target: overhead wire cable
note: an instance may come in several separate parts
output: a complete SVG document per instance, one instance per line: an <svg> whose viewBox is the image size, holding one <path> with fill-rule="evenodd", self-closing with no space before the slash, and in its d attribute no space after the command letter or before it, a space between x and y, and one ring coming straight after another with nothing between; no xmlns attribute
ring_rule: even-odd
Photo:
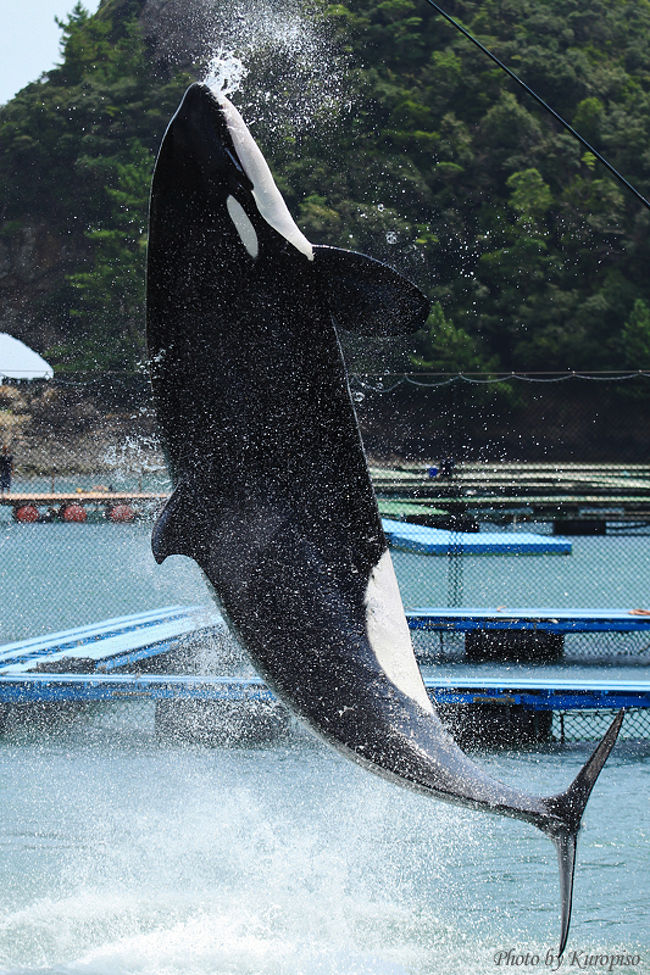
<svg viewBox="0 0 650 975"><path fill-rule="evenodd" d="M554 109L513 71L454 18L444 10L433 0L425 0L429 5L446 20L458 30L487 56L561 124L591 153L602 163L617 180L636 196L639 201L648 209L650 209L650 202L592 145Z"/></svg>

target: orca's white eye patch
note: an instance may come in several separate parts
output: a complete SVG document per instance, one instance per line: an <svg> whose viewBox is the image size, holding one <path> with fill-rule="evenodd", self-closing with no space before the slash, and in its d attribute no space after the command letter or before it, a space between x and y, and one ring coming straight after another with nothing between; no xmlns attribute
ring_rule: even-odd
<svg viewBox="0 0 650 975"><path fill-rule="evenodd" d="M226 202L226 206L229 214L242 242L248 253L253 258L257 258L259 254L259 244L257 234L251 221L238 201L232 195L228 195Z"/></svg>

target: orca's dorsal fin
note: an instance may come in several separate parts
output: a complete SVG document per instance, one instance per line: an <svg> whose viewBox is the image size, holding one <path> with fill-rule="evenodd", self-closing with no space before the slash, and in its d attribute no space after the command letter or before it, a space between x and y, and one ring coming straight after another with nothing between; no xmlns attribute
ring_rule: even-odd
<svg viewBox="0 0 650 975"><path fill-rule="evenodd" d="M430 301L416 286L390 267L365 255L328 246L313 245L314 260L326 292L330 312L335 325L342 329L373 336L384 337L414 332L424 326L430 310Z"/></svg>
<svg viewBox="0 0 650 975"><path fill-rule="evenodd" d="M152 549L154 557L158 563L162 563L169 555L180 554L196 559L200 550L200 539L201 533L200 522L197 518L197 500L191 481L180 480L157 519L152 532Z"/></svg>

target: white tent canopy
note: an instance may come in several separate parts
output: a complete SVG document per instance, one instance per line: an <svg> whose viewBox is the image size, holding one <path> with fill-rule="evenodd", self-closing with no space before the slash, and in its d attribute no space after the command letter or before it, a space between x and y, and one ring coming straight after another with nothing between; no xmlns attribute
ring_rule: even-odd
<svg viewBox="0 0 650 975"><path fill-rule="evenodd" d="M21 341L5 333L0 333L0 381L6 378L30 380L35 379L50 379L54 375L52 367L38 354Z"/></svg>

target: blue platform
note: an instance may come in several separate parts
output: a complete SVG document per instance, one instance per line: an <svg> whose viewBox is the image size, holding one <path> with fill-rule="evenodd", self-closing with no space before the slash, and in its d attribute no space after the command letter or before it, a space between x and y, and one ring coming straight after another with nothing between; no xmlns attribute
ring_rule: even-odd
<svg viewBox="0 0 650 975"><path fill-rule="evenodd" d="M11 704L72 702L87 702L146 697L156 701L182 698L237 702L274 700L273 694L260 678L109 674L26 674L0 677L0 703ZM529 710L549 710L650 708L650 682L624 681L594 681L558 679L497 678L426 677L425 685L432 700L441 705L482 703L520 705Z"/></svg>
<svg viewBox="0 0 650 975"><path fill-rule="evenodd" d="M192 640L224 629L224 622L212 607L169 607L14 643L0 648L0 730L16 707L24 715L24 707L150 700L156 704L156 723L161 707L164 724L167 701L175 715L175 701L207 702L199 706L199 717L207 708L207 726L213 734L219 723L208 702L229 707L256 703L273 708L275 699L270 689L257 677L144 674L119 672L122 667L182 648L185 637ZM533 678L513 677L508 673L506 677L466 676L442 677L426 675L423 681L432 700L441 707L488 705L487 712L498 722L514 723L517 741L530 734L529 722L540 740L548 740L552 712L560 712L560 740L565 740L564 715L586 713L607 720L607 713L624 708L645 718L650 707L650 680L569 680L560 675ZM526 611L526 618L519 611L449 610L422 609L408 615L411 627L419 628L483 626L485 621L499 627L529 625L565 626L650 627L650 618L606 611L583 613L560 611L550 618L547 611ZM502 740L505 724L490 732L495 740ZM638 735L638 719L630 723L631 736ZM196 727L191 718L188 729Z"/></svg>
<svg viewBox="0 0 650 975"><path fill-rule="evenodd" d="M393 548L430 555L447 555L451 554L476 555L509 555L570 554L573 548L569 539L527 532L467 532L453 531L384 518L382 524L389 543Z"/></svg>
<svg viewBox="0 0 650 975"><path fill-rule="evenodd" d="M196 639L225 628L224 620L212 606L171 606L143 613L121 617L0 646L0 678L32 673L36 670L76 671L83 663L89 672L112 673L139 661L156 657L177 649L184 638ZM406 616L410 629L441 632L467 632L504 630L566 634L582 632L650 632L650 614L635 609L502 609L425 607L407 611Z"/></svg>
<svg viewBox="0 0 650 975"><path fill-rule="evenodd" d="M474 608L451 609L435 607L429 608L412 609L406 613L409 626L412 630L421 630L447 632L465 632L493 630L512 630L556 633L560 634L598 632L650 632L650 614L642 610L628 609L592 609L510 608L496 609Z"/></svg>
<svg viewBox="0 0 650 975"><path fill-rule="evenodd" d="M148 612L121 617L0 646L0 676L24 674L44 666L60 665L63 660L70 661L73 669L73 661L91 661L96 669L109 672L147 658L158 656L175 648L182 638L223 627L223 622L216 610L198 606L170 606Z"/></svg>

